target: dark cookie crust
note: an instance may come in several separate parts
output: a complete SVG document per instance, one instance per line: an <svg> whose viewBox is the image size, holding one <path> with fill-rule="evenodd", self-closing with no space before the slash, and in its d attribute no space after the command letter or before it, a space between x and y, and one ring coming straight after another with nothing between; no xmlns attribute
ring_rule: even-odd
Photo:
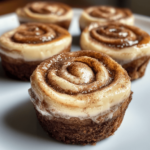
<svg viewBox="0 0 150 150"><path fill-rule="evenodd" d="M106 121L103 119L102 119L104 116L99 117L98 119L100 122L101 123L96 123L91 120L92 119L81 120L78 118L69 118L71 119L58 118L52 117L54 118L50 119L46 116L44 116L38 112L38 109L37 111L35 106L35 108L37 115L39 121L43 128L47 131L49 135L59 141L69 144L79 144L84 145L89 144L93 144L110 136L116 131L121 124L122 121L125 114L125 112L132 98L132 92L130 96L130 97L123 102L119 107L115 113L114 113L112 118Z"/></svg>
<svg viewBox="0 0 150 150"><path fill-rule="evenodd" d="M35 69L37 66L38 64L39 66L40 62L27 62L23 61L19 63L14 63L8 62L2 59L2 65L7 76L8 76L12 78L18 79L24 81L29 81L30 79L30 77L32 73Z"/></svg>

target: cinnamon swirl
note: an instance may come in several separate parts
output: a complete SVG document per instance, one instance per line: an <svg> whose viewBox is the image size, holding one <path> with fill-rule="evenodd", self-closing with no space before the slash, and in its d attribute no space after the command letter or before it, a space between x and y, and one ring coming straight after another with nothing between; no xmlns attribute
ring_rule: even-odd
<svg viewBox="0 0 150 150"><path fill-rule="evenodd" d="M40 64L33 73L31 77L31 87L29 90L30 97L32 102L34 106L39 120L44 129L54 138L59 141L62 141L66 143L79 144L83 144L94 143L110 136L115 132L120 125L124 116L126 110L131 100L131 84L130 79L127 73L121 66L108 56L102 53L91 51L79 51L77 52L68 52L53 56Z"/></svg>
<svg viewBox="0 0 150 150"><path fill-rule="evenodd" d="M68 29L71 21L72 19L73 13L72 9L68 6L64 4L60 3L52 2L41 2L37 1L39 2L33 2L28 4L22 8L18 8L16 12L18 16L20 23L34 22L51 23L56 24L66 29Z"/></svg>
<svg viewBox="0 0 150 150"><path fill-rule="evenodd" d="M3 34L0 38L0 53L3 67L8 74L16 77L22 80L29 80L31 74L38 64L44 60L56 54L63 52L70 51L71 44L72 38L68 31L58 26L53 24L35 23L27 23L29 24L24 24L13 30Z"/></svg>
<svg viewBox="0 0 150 150"><path fill-rule="evenodd" d="M117 8L108 6L92 6L94 7L90 7L84 10L81 15L80 18L79 22L81 31L87 26L91 23L94 22L104 23L109 22L118 22L126 24L133 25L134 23L134 18L132 12L128 9Z"/></svg>
<svg viewBox="0 0 150 150"><path fill-rule="evenodd" d="M127 71L132 80L134 80L143 76L145 72L145 70L150 58L150 38L149 34L142 30L134 26L127 25L119 23L107 23L103 24L99 23L93 23L90 25L82 32L80 42L81 48L86 50L87 49L93 50L105 53L109 55L110 56L124 67Z"/></svg>

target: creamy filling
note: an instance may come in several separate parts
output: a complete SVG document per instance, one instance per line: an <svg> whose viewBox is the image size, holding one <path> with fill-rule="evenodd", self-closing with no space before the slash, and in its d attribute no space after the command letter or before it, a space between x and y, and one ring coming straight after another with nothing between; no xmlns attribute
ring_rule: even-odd
<svg viewBox="0 0 150 150"><path fill-rule="evenodd" d="M92 107L85 107L81 108L80 105L81 104L77 104L80 107L68 107L66 101L66 105L64 105L60 103L58 103L49 97L44 94L41 90L36 88L38 86L36 85L33 87L32 85L32 91L30 88L29 92L33 91L40 101L37 106L37 100L31 97L31 100L33 104L35 104L36 107L38 111L44 115L51 117L53 116L58 117L64 118L68 119L72 117L77 117L81 119L81 120L86 119L91 119L96 122L98 122L97 119L100 115L101 116L109 111L111 107L117 105L116 109L114 109L111 113L112 115L110 115L106 118L108 119L112 119L110 118L114 115L113 114L117 109L121 103L129 97L131 92L131 84L129 83L125 83L126 87L125 90L122 90L119 86L119 85L112 90L106 91L104 91L99 94L100 93L95 93L94 96L95 99L97 96L97 101L98 99L99 103ZM44 110L41 104L44 98L48 105L48 107L45 111L45 108ZM60 98L65 101L67 97L62 94L57 93L57 97ZM73 97L69 96L70 100L74 104L76 104L76 102L79 99L74 99ZM90 102L90 97L87 101L89 100ZM77 97L80 97L78 94ZM125 82L124 79L123 82Z"/></svg>
<svg viewBox="0 0 150 150"><path fill-rule="evenodd" d="M97 51L102 52L108 55L114 59L119 63L122 65L130 62L136 59L140 58L144 56L149 56L150 54L150 42L139 47L136 45L130 47L124 48L120 50L116 50L99 42L91 42L90 35L89 31L87 30L88 31L84 31L81 36L81 41L80 41L82 49L87 50L88 50L88 49Z"/></svg>
<svg viewBox="0 0 150 150"><path fill-rule="evenodd" d="M65 36L61 38L58 41L58 37L55 41L55 38L53 41L41 44L28 44L16 43L10 39L15 32L15 30L12 31L8 32L8 33L3 35L1 39L0 37L0 46L1 44L0 53L1 53L9 57L16 59L22 59L26 61L40 61L48 58L56 54L57 54L65 49L69 47L72 41L72 40L71 36Z"/></svg>
<svg viewBox="0 0 150 150"><path fill-rule="evenodd" d="M75 109L70 109L67 107L62 108L62 106L61 105L53 107L51 106L50 105L48 109L44 109L41 103L42 101L37 100L37 97L32 97L32 93L33 91L31 87L28 92L29 92L30 97L31 101L35 107L38 112L44 116L46 116L50 118L48 119L53 119L53 117L60 118L62 118L69 119L73 117L77 117L81 120L88 119L94 120L92 121L98 123L101 121L97 118L104 116L102 115L105 115L103 119L102 120L106 121L112 118L114 114L118 109L121 105L126 99L124 99L115 105L110 106L110 109L108 109L104 111L100 111L101 109L101 107L94 107L93 109L89 108L88 110L80 109L81 108ZM99 111L96 111L94 110L98 110ZM90 114L91 111L92 113ZM90 112L87 112L88 111ZM94 113L93 112L94 111Z"/></svg>

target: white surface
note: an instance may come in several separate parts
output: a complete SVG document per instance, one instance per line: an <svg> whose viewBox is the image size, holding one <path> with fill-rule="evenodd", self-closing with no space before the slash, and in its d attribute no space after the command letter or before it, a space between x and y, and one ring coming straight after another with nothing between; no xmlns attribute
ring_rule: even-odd
<svg viewBox="0 0 150 150"><path fill-rule="evenodd" d="M67 145L56 141L49 137L39 124L37 119L35 113L34 109L29 99L28 91L31 83L14 80L7 77L5 75L0 62L0 150L60 150L58 149L65 150L101 150L150 150L150 76L150 64L148 65L145 76L143 78L133 82L132 83L133 98L127 110L123 121L119 129L115 133L114 135L104 140L97 143L96 146L86 145L88 146L71 145ZM17 18L16 18L15 14L11 14L0 17L0 35L5 32L18 26ZM70 32L73 36L73 43L72 50L79 50L79 37L80 31L78 25L78 17L80 13L80 10L75 10L74 20L73 20L71 25ZM135 15L135 19L136 26L139 26L150 34L150 18L142 16Z"/></svg>

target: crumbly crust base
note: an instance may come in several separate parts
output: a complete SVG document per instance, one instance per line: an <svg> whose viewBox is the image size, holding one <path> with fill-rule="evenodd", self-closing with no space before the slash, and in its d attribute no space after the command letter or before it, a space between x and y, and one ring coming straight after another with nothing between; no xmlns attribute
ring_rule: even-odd
<svg viewBox="0 0 150 150"><path fill-rule="evenodd" d="M33 72L35 69L42 61L30 61L30 62L19 59L15 59L2 54L0 54L3 68L4 68L6 75L10 76L9 77L18 79L24 81L30 81L30 77ZM69 52L71 47L71 45L68 46L70 47L68 47L60 52L60 53L65 52Z"/></svg>
<svg viewBox="0 0 150 150"><path fill-rule="evenodd" d="M127 71L129 76L130 76L132 82L132 80L135 80L144 76L146 68L150 59L150 56L145 56L143 57L142 57L131 62L127 64L123 65L123 68Z"/></svg>
<svg viewBox="0 0 150 150"><path fill-rule="evenodd" d="M38 111L35 106L36 113L39 121L42 126L48 133L51 137L59 141L69 144L79 144L83 145L90 144L94 144L98 141L102 140L114 134L114 133L118 128L121 124L122 121L125 114L125 112L132 98L132 91L130 95L121 105L120 105L113 115L113 117L112 118L108 120L104 120L104 115L99 117L98 119L100 122L101 123L96 123L94 122L90 119L81 120L78 118L72 118L68 119L60 118L55 118L57 117L50 118L46 116L44 116L40 113Z"/></svg>

